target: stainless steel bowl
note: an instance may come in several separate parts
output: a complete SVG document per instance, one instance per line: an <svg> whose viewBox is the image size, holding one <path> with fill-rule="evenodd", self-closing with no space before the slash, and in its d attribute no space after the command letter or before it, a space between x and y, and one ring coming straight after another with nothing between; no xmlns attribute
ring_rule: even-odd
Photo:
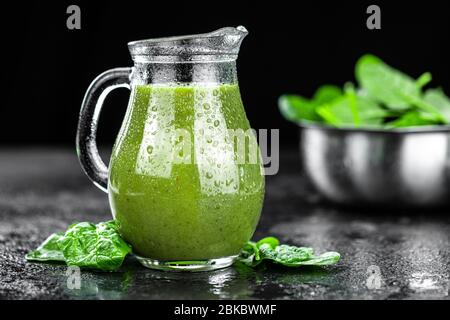
<svg viewBox="0 0 450 320"><path fill-rule="evenodd" d="M420 127L391 130L365 129L354 128L344 129L308 124L300 124L300 153L305 173L320 193L330 200L340 203L354 205L364 205L371 204L395 206L441 206L450 204L450 127L443 126L437 127Z"/></svg>

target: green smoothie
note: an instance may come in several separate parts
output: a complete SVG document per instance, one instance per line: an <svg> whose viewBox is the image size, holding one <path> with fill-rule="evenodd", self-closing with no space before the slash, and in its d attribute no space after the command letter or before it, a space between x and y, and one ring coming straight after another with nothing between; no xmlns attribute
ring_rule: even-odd
<svg viewBox="0 0 450 320"><path fill-rule="evenodd" d="M109 190L110 204L122 235L132 246L135 253L141 256L159 260L203 260L237 255L243 246L252 236L260 216L264 195L264 179L259 152L256 162L250 160L250 154L245 154L245 163L240 162L235 138L229 133L239 129L246 130L250 128L242 103L238 85L193 85L134 85L126 116L114 147L110 165ZM256 142L255 136L246 136L246 151Z"/></svg>

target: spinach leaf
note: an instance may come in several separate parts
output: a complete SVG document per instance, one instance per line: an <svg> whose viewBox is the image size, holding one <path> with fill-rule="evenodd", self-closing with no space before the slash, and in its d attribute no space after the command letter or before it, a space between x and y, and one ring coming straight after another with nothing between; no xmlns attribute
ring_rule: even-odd
<svg viewBox="0 0 450 320"><path fill-rule="evenodd" d="M432 80L432 76L431 73L427 72L426 72L420 76L415 82L416 82L416 86L420 89L421 89L425 86Z"/></svg>
<svg viewBox="0 0 450 320"><path fill-rule="evenodd" d="M374 99L383 104L389 109L396 111L409 111L415 109L419 109L429 114L437 121L445 121L439 110L427 102L423 100L421 89L431 81L432 77L430 73L425 73L416 80L401 72L387 65L380 59L372 55L365 55L359 59L356 65L355 72L357 78L362 88Z"/></svg>
<svg viewBox="0 0 450 320"><path fill-rule="evenodd" d="M324 85L319 88L315 92L312 100L313 100L314 104L316 107L332 101L339 97L343 94L342 90L337 86L331 85Z"/></svg>
<svg viewBox="0 0 450 320"><path fill-rule="evenodd" d="M76 266L107 271L115 270L121 266L126 255L131 252L131 248L120 236L115 221L109 221L100 223L96 225L87 222L83 222L71 225L65 233L57 233L52 235L35 250L29 253L25 258L29 261L37 261L46 262L55 261L66 262L67 265Z"/></svg>
<svg viewBox="0 0 450 320"><path fill-rule="evenodd" d="M317 108L316 112L322 117L325 123L339 127L348 126L380 126L383 122L384 118L390 113L382 108L372 100L363 96L358 96L354 93L349 93L337 99L328 104L323 105Z"/></svg>
<svg viewBox="0 0 450 320"><path fill-rule="evenodd" d="M450 123L450 100L445 94L442 89L438 88L439 89L430 89L425 92L424 97L424 101L428 103L438 110L441 113L445 120L445 123Z"/></svg>
<svg viewBox="0 0 450 320"><path fill-rule="evenodd" d="M240 261L250 266L255 266L262 262L262 258L260 254L260 247L264 245L272 248L276 248L279 244L279 240L274 237L267 237L262 239L255 243L255 242L250 241L245 244L241 252L240 257Z"/></svg>
<svg viewBox="0 0 450 320"><path fill-rule="evenodd" d="M65 262L65 259L63 253L60 249L58 245L58 241L63 237L63 233L56 233L51 235L35 250L31 252L26 255L26 259L29 261L33 261L44 262L48 261L61 262Z"/></svg>
<svg viewBox="0 0 450 320"><path fill-rule="evenodd" d="M86 222L75 224L69 227L64 236L58 243L63 252L67 264L94 269L98 269L107 271L116 269L120 267L126 255L131 252L131 248L120 236L114 221L100 223L96 225Z"/></svg>
<svg viewBox="0 0 450 320"><path fill-rule="evenodd" d="M344 91L352 113L353 118L353 122L356 126L360 126L361 122L360 116L357 103L357 98L354 87L352 83L346 83L344 87Z"/></svg>
<svg viewBox="0 0 450 320"><path fill-rule="evenodd" d="M315 105L309 100L297 95L282 95L279 99L278 103L281 114L287 119L294 121L306 120L309 121L317 121L320 119L315 111Z"/></svg>
<svg viewBox="0 0 450 320"><path fill-rule="evenodd" d="M326 265L333 264L339 261L340 255L336 252L328 252L318 256L315 256L312 248L306 247L299 247L288 245L280 245L278 239L272 237L268 237L256 242L249 242L249 246L245 246L237 260L251 267L255 267L265 260L286 266L293 267L307 265L321 266Z"/></svg>
<svg viewBox="0 0 450 320"><path fill-rule="evenodd" d="M422 112L416 111L411 111L404 114L397 119L386 124L386 128L393 128L412 127L417 126L432 125L441 124L441 122L437 121L431 117L427 117L427 114Z"/></svg>
<svg viewBox="0 0 450 320"><path fill-rule="evenodd" d="M316 266L322 266L329 265L337 263L340 259L340 254L336 252L326 252L318 256L313 256L308 260L302 261L298 263L298 265L302 265L307 266L305 265Z"/></svg>
<svg viewBox="0 0 450 320"><path fill-rule="evenodd" d="M300 265L301 262L308 260L313 256L313 249L306 247L298 247L286 245L282 245L272 248L266 245L264 245L260 248L263 259L267 259L272 260L277 263L282 264L286 266L295 266Z"/></svg>
<svg viewBox="0 0 450 320"><path fill-rule="evenodd" d="M278 246L279 246L280 243L278 239L274 237L266 237L260 240L256 243L256 247L259 249L262 245L266 244L270 246L270 247L274 249L275 248Z"/></svg>
<svg viewBox="0 0 450 320"><path fill-rule="evenodd" d="M244 247L241 252L238 258L239 261L244 264L249 266L254 267L261 263L262 261L259 254L259 250L256 246L256 243L252 242L249 241Z"/></svg>
<svg viewBox="0 0 450 320"><path fill-rule="evenodd" d="M324 85L316 91L312 99L308 99L297 95L284 95L280 96L278 103L281 114L287 119L294 121L320 121L321 119L315 110L319 106L334 100L342 95L342 91L339 87L331 85Z"/></svg>
<svg viewBox="0 0 450 320"><path fill-rule="evenodd" d="M387 65L380 59L372 55L368 54L361 57L356 64L355 71L356 78L363 89L374 99L379 102L384 104L387 108L395 110L406 110L411 109L410 101L407 101L406 98L420 98L420 88L424 85L424 81L417 82L412 78L405 74Z"/></svg>

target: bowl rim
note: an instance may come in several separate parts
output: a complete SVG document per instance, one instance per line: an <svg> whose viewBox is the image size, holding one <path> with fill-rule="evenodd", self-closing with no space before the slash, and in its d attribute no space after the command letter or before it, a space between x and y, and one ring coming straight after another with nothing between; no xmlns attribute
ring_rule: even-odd
<svg viewBox="0 0 450 320"><path fill-rule="evenodd" d="M301 129L315 129L319 130L340 132L355 133L370 133L393 134L403 134L426 133L450 133L450 125L421 126L389 129L383 128L372 128L366 127L362 128L346 126L344 127L335 127L330 125L305 121L297 121L296 124Z"/></svg>

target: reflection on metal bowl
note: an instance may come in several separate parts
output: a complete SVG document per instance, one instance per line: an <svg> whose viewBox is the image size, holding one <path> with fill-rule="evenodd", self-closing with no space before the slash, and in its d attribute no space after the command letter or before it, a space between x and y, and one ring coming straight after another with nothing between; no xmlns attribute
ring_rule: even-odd
<svg viewBox="0 0 450 320"><path fill-rule="evenodd" d="M395 206L441 206L450 204L450 127L446 126L408 128L391 130L377 129L337 128L308 124L300 124L300 154L305 174L322 195L335 202L352 205L373 204Z"/></svg>

